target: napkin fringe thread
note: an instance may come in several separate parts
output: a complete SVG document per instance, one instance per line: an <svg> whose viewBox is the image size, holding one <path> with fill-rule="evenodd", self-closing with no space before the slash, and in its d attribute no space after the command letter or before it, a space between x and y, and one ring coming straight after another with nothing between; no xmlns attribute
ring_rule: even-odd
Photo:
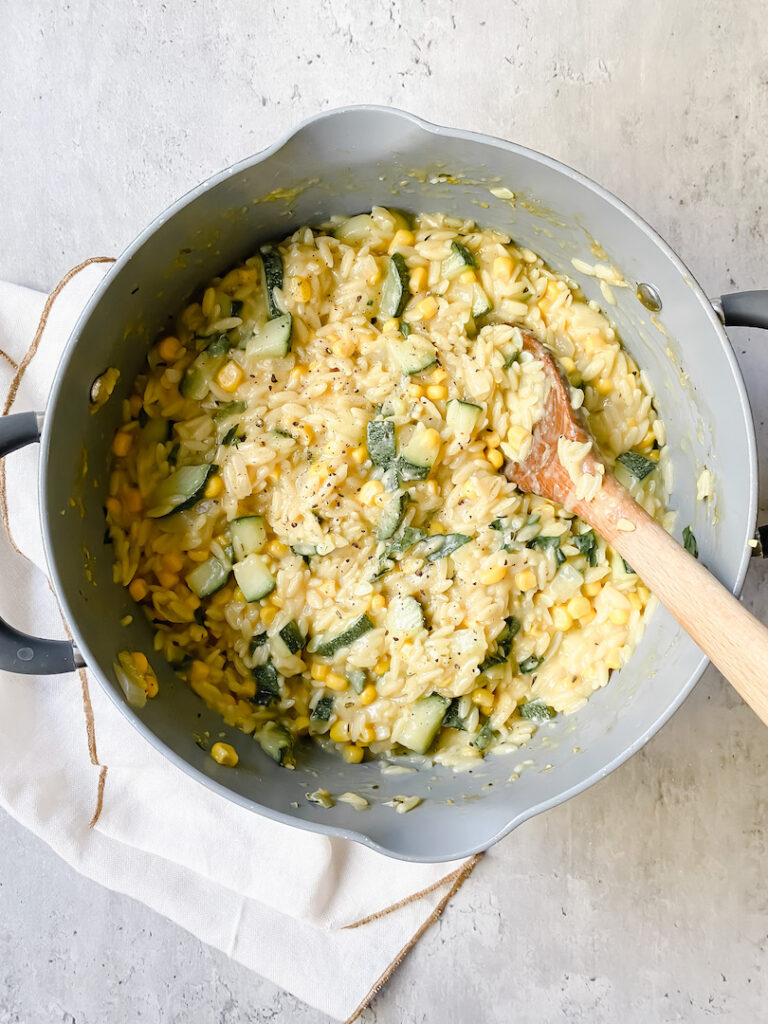
<svg viewBox="0 0 768 1024"><path fill-rule="evenodd" d="M448 891L441 899L431 913L385 969L357 1007L343 1024L353 1024L387 983L393 974L424 934L439 918L452 898L470 875L484 854L478 853L473 856L460 868L437 885L444 884L448 879L453 878L453 883ZM437 887L431 886L394 905L391 909L412 902ZM359 924L383 915L386 911L382 911L369 917Z"/></svg>

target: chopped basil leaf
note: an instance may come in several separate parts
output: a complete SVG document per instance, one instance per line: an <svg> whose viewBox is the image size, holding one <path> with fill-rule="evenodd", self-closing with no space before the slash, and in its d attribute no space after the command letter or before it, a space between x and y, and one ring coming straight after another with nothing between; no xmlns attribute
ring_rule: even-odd
<svg viewBox="0 0 768 1024"><path fill-rule="evenodd" d="M621 463L637 480L641 481L653 471L658 465L638 452L632 451L628 451L619 455L617 461Z"/></svg>
<svg viewBox="0 0 768 1024"><path fill-rule="evenodd" d="M683 545L686 551L694 557L698 559L699 551L697 541L689 525L683 529Z"/></svg>

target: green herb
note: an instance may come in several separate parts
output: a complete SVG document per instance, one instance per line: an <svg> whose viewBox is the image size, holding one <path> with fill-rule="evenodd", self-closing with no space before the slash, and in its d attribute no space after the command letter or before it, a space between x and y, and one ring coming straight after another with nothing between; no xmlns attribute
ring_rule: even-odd
<svg viewBox="0 0 768 1024"><path fill-rule="evenodd" d="M532 655L525 659L519 663L519 670L521 674L528 674L532 673L540 666L544 659L543 657L537 657Z"/></svg>
<svg viewBox="0 0 768 1024"><path fill-rule="evenodd" d="M470 542L472 538L466 535L456 533L445 535L438 547L430 552L427 556L427 561L433 562L450 555L464 545Z"/></svg>
<svg viewBox="0 0 768 1024"><path fill-rule="evenodd" d="M622 562L626 573L632 575L636 575L635 571L629 563L622 556Z"/></svg>
<svg viewBox="0 0 768 1024"><path fill-rule="evenodd" d="M421 541L427 536L426 532L423 528L410 526L404 526L399 531L387 547L384 553L384 558L389 559L397 559L417 543Z"/></svg>
<svg viewBox="0 0 768 1024"><path fill-rule="evenodd" d="M497 665L506 663L511 655L513 642L521 627L520 620L514 616L510 616L505 619L505 626L497 638L495 651L487 656L478 667L480 674Z"/></svg>
<svg viewBox="0 0 768 1024"><path fill-rule="evenodd" d="M472 746L479 750L485 750L493 738L493 731L490 719L487 719L484 724L470 744Z"/></svg>
<svg viewBox="0 0 768 1024"><path fill-rule="evenodd" d="M407 338L412 332L411 325L403 321L400 321L400 331L404 338Z"/></svg>
<svg viewBox="0 0 768 1024"><path fill-rule="evenodd" d="M689 525L683 529L683 545L686 551L695 558L698 558L699 552L697 541Z"/></svg>
<svg viewBox="0 0 768 1024"><path fill-rule="evenodd" d="M621 463L638 481L642 480L657 468L657 464L644 456L638 452L632 451L628 451L619 455L617 461Z"/></svg>
<svg viewBox="0 0 768 1024"><path fill-rule="evenodd" d="M460 702L460 698L454 698L451 701L442 720L442 727L451 728L459 730L465 730L464 720L459 716L458 711Z"/></svg>
<svg viewBox="0 0 768 1024"><path fill-rule="evenodd" d="M239 435L239 424L234 424L224 435L221 442L222 446L230 446L238 442L243 439Z"/></svg>
<svg viewBox="0 0 768 1024"><path fill-rule="evenodd" d="M556 714L555 710L547 705L541 700L538 699L527 702L519 707L520 714L522 718L533 721L543 721L554 718Z"/></svg>
<svg viewBox="0 0 768 1024"><path fill-rule="evenodd" d="M572 541L582 555L586 557L588 565L591 567L597 566L598 554L598 545L596 535L591 529L572 537Z"/></svg>
<svg viewBox="0 0 768 1024"><path fill-rule="evenodd" d="M315 720L324 722L329 720L333 711L334 699L332 696L326 695L320 698L311 713L311 718Z"/></svg>
<svg viewBox="0 0 768 1024"><path fill-rule="evenodd" d="M550 550L554 551L556 563L558 566L564 563L566 560L565 556L560 549L560 537L539 535L538 537L534 538L526 544L526 548L544 551Z"/></svg>

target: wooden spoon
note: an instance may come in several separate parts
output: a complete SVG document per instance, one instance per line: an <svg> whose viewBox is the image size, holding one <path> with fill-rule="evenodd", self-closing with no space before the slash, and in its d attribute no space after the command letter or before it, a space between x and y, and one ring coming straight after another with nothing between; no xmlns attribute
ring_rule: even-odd
<svg viewBox="0 0 768 1024"><path fill-rule="evenodd" d="M600 534L627 561L764 723L768 725L768 629L749 613L713 575L670 536L633 498L607 469L600 487L592 499L575 499L575 485L558 458L558 441L560 437L580 442L592 441L581 412L572 410L568 385L547 349L531 335L523 331L523 348L543 363L549 386L544 415L534 428L532 450L525 460L505 466L506 477L524 491L540 495L573 511ZM583 472L597 473L604 464L594 446L583 462Z"/></svg>

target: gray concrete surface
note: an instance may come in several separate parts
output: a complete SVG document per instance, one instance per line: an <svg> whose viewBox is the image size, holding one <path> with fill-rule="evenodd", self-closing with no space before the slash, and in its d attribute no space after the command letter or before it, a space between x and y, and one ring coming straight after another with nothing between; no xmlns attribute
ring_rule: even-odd
<svg viewBox="0 0 768 1024"><path fill-rule="evenodd" d="M768 79L763 11L745 0L600 4L592 0L386 3L297 0L290 5L242 0L155 4L8 0L0 34L0 277L47 290L67 268L88 255L117 253L154 214L202 177L266 145L310 112L349 102L393 103L436 121L503 135L567 161L621 195L665 235L709 292L767 285ZM489 856L365 1016L369 1022L621 1022L725 1020L737 1024L765 1019L768 928L767 836L768 734L711 669L686 705L642 753L591 791L523 826ZM4 817L0 819L0 1024L72 1024L295 1021L319 1024L324 1018L129 899L105 891L73 873L37 840ZM765 446L768 441L768 339L742 330L733 335ZM754 563L745 588L748 605L768 619L768 572Z"/></svg>

